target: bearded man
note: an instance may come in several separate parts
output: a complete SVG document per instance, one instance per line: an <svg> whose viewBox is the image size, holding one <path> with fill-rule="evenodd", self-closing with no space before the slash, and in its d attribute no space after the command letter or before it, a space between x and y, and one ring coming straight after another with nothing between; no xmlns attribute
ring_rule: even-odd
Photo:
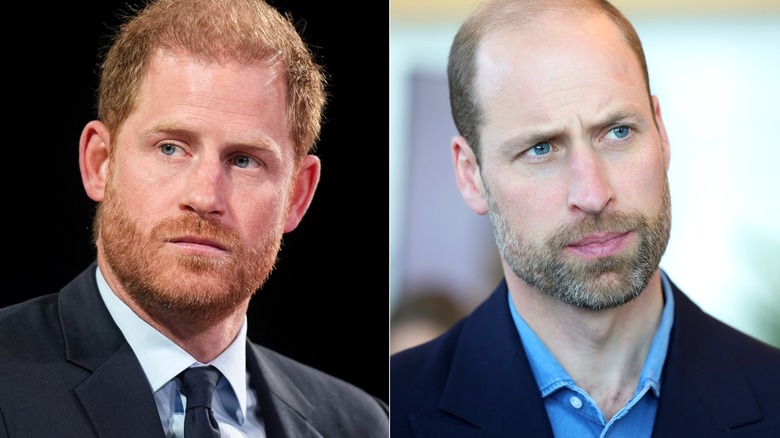
<svg viewBox="0 0 780 438"><path fill-rule="evenodd" d="M650 93L646 63L640 40L630 22L609 2L596 0L490 0L481 4L459 29L450 50L448 71L452 112L459 134L450 143L457 182L466 205L476 213L490 217L505 279L482 305L436 340L391 356L391 436L631 437L720 436L730 431L740 436L776 436L780 428L780 350L749 337L705 314L673 284L658 266L670 236L671 205L667 173L671 154L658 97Z"/></svg>
<svg viewBox="0 0 780 438"><path fill-rule="evenodd" d="M79 140L79 161L82 181L88 196L99 204L93 228L97 260L59 292L0 310L0 437L302 437L307 436L386 437L389 431L386 403L349 383L248 341L246 313L250 299L263 284L275 264L283 234L295 229L308 209L320 177L320 159L311 153L319 134L326 94L324 74L288 16L261 0L162 0L148 3L125 21L101 64L97 119L86 124Z"/></svg>

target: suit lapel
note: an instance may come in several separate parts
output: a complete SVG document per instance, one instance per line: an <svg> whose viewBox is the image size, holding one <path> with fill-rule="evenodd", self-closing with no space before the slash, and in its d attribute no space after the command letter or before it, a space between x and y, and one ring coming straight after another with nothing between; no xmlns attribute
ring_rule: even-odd
<svg viewBox="0 0 780 438"><path fill-rule="evenodd" d="M444 436L458 438L489 436L519 436L552 437L551 427L537 385L508 309L506 284L502 284L483 305L468 318L460 335L439 407L448 413L470 423L472 428L443 417L439 419L412 413L409 418L416 436ZM673 284L675 314L669 349L664 367L661 395L653 433L653 437L700 436L703 430L715 433L762 420L761 410L737 361L718 344L719 327Z"/></svg>
<svg viewBox="0 0 780 438"><path fill-rule="evenodd" d="M267 437L323 438L321 434L310 425L309 418L314 407L287 376L284 370L259 347L247 342L247 365L250 372L252 385L257 392L260 411L259 415L263 418Z"/></svg>
<svg viewBox="0 0 780 438"><path fill-rule="evenodd" d="M75 393L83 405L99 436L116 438L151 437L163 437L163 429L151 390L146 382L146 378L129 344L125 343L116 353L80 385L75 388Z"/></svg>
<svg viewBox="0 0 780 438"><path fill-rule="evenodd" d="M664 372L661 395L654 433L656 437L677 436L695 436L703 430L722 431L762 420L761 410L739 365L727 350L718 345L718 329L706 315L674 285L675 317Z"/></svg>
<svg viewBox="0 0 780 438"><path fill-rule="evenodd" d="M93 265L62 290L59 296L60 315L65 341L66 357L68 361L91 372L90 376L73 389L99 437L163 437L164 433L153 396L145 375L135 355L100 298L95 279L95 265Z"/></svg>
<svg viewBox="0 0 780 438"><path fill-rule="evenodd" d="M449 436L457 437L478 436L519 436L552 437L552 432L539 390L509 310L506 283L502 283L487 301L476 310L466 321L453 357L452 366L439 404L439 408L471 424L473 428L447 426L416 414L411 418L412 426L418 436L431 436L428 431L449 429Z"/></svg>

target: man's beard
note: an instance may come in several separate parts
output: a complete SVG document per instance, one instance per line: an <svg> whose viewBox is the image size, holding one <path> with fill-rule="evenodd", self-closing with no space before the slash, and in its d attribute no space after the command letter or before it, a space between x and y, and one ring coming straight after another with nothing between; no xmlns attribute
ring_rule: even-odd
<svg viewBox="0 0 780 438"><path fill-rule="evenodd" d="M124 211L121 200L113 185L109 181L104 202L98 208L96 223L99 227L101 248L108 264L131 299L149 314L166 318L174 318L184 323L206 327L229 316L261 287L274 267L280 247L283 232L280 219L275 229L269 230L258 247L252 248L245 246L236 230L225 226L217 220L203 218L193 213L165 219L156 224L148 234L144 234L133 219ZM195 254L179 254L175 256L161 253L169 237L197 236L219 244L228 253L219 258Z"/></svg>
<svg viewBox="0 0 780 438"><path fill-rule="evenodd" d="M617 307L629 302L638 296L647 285L657 269L668 242L671 225L671 203L668 182L664 180L661 205L655 218L636 213L605 212L598 215L589 215L573 223L561 227L541 243L534 243L532 239L515 231L488 193L487 197L489 213L496 241L503 258L517 276L531 286L560 301L582 309L601 310ZM591 260L578 260L565 253L565 246L581 239L593 233L606 231L621 232L633 231L638 239L638 247L634 249L624 249L622 253Z"/></svg>

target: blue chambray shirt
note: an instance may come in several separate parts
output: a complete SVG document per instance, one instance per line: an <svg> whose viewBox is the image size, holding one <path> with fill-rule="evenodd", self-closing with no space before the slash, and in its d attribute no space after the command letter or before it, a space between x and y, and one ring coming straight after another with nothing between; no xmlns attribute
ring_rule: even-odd
<svg viewBox="0 0 780 438"><path fill-rule="evenodd" d="M662 288L665 300L659 326L651 344L650 349L642 370L637 387L631 400L607 422L604 415L592 398L582 389L577 386L574 381L551 354L545 345L521 317L508 294L510 310L534 375L539 387L554 435L559 438L612 437L638 438L651 436L661 390L662 370L666 355L673 321L674 305L670 282L665 273L661 271Z"/></svg>

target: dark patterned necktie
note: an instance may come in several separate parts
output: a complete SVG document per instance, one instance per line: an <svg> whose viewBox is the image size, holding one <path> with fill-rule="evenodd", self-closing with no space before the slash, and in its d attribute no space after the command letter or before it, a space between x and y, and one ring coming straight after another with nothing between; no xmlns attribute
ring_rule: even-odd
<svg viewBox="0 0 780 438"><path fill-rule="evenodd" d="M217 383L222 373L212 366L203 367L189 367L180 374L182 392L186 397L186 410L184 426L184 438L216 438L220 437L219 427L212 410L212 397Z"/></svg>

